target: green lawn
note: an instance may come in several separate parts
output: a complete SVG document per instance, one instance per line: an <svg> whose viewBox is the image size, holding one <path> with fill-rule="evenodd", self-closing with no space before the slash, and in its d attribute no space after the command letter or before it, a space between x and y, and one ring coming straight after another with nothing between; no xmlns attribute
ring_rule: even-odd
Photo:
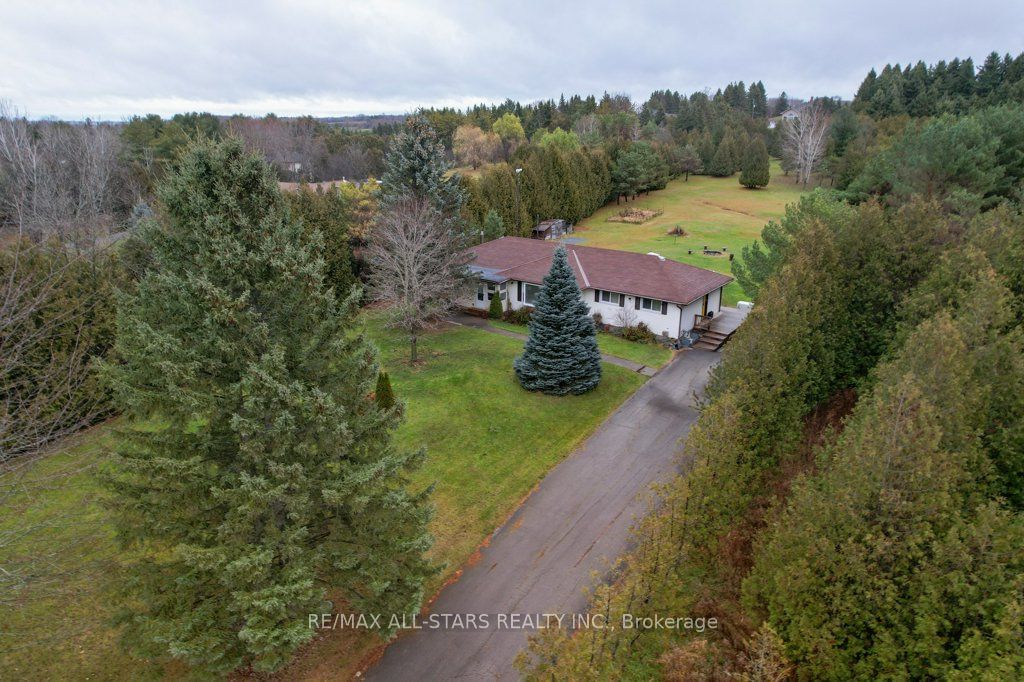
<svg viewBox="0 0 1024 682"><path fill-rule="evenodd" d="M407 401L407 419L396 435L398 445L411 448L426 444L429 454L424 468L414 475L415 488L435 483L434 559L447 566L428 589L435 592L473 553L490 532L509 515L549 469L576 446L645 380L640 374L606 363L600 387L584 396L554 397L525 392L515 381L510 367L522 344L516 340L472 328L447 328L421 337L421 364L409 365L405 336L384 330L371 318L366 327L379 346L397 396ZM118 560L92 471L104 461L113 436L110 426L95 429L61 452L41 459L17 473L0 474L0 493L14 493L4 501L4 511L13 513L0 519L0 567L17 555L33 555L57 550L56 561L69 571L57 588L23 596L20 605L0 617L0 653L15 640L25 644L0 656L0 679L48 678L79 679L150 678L161 674L177 677L184 670L132 659L121 651L108 621L113 614L104 588L117 579ZM287 678L326 678L345 675L379 641L339 630L313 644L286 673ZM47 524L40 531L7 545L3 542L23 518Z"/></svg>
<svg viewBox="0 0 1024 682"><path fill-rule="evenodd" d="M599 333L597 337L599 347L602 353L642 364L654 368L660 368L672 358L672 351L658 344L638 343L626 340L609 333ZM488 320L491 326L523 334L528 334L528 327L499 320Z"/></svg>
<svg viewBox="0 0 1024 682"><path fill-rule="evenodd" d="M727 257L712 257L701 254L705 245L712 249L726 248L738 258L742 247L757 239L766 221L782 216L786 205L797 200L802 192L790 177L784 177L777 162L773 160L771 170L772 180L765 189L749 190L739 185L737 177L721 178L706 176L691 176L688 181L677 179L670 182L666 188L634 201L608 204L580 223L574 236L584 238L584 245L626 250L645 253L653 251L672 259L729 274L730 264ZM612 222L606 220L625 208L663 210L663 214L641 225ZM733 305L744 298L742 290L734 281L725 290L725 305ZM668 232L677 225L681 226L687 234L681 237L669 236Z"/></svg>

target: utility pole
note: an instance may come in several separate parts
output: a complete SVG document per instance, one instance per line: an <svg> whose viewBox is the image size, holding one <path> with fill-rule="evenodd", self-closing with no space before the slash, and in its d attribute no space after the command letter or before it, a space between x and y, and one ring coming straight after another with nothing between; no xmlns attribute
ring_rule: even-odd
<svg viewBox="0 0 1024 682"><path fill-rule="evenodd" d="M519 180L519 174L524 170L520 167L515 169L514 173L515 185L515 218L517 225L517 233L519 232L518 225L520 218L520 203Z"/></svg>

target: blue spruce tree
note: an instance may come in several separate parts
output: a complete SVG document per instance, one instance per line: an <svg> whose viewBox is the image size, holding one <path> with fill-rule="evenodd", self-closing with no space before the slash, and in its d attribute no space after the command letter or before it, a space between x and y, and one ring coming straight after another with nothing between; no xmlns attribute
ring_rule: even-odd
<svg viewBox="0 0 1024 682"><path fill-rule="evenodd" d="M525 389L555 395L582 394L596 387L601 379L600 353L597 344L595 327L587 306L583 301L564 248L560 246L555 252L551 269L545 277L529 327L529 334L524 351L514 362L514 369L521 384Z"/></svg>

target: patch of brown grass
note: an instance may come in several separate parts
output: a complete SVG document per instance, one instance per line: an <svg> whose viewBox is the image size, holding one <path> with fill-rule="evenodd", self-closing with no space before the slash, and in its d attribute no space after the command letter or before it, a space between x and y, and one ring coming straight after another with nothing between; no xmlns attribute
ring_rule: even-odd
<svg viewBox="0 0 1024 682"><path fill-rule="evenodd" d="M616 222L632 224L642 224L662 214L664 210L655 210L631 208L627 208L614 215L607 218L608 222Z"/></svg>

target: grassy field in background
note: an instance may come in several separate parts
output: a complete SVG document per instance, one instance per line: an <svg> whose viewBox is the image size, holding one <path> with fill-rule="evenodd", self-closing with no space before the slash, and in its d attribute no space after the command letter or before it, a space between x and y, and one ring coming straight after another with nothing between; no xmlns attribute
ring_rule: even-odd
<svg viewBox="0 0 1024 682"><path fill-rule="evenodd" d="M783 215L785 206L797 200L803 191L788 177L784 177L777 161L772 161L771 180L766 188L751 191L739 185L737 175L727 178L716 178L708 176L691 176L688 181L678 179L671 181L665 189L653 192L634 201L608 204L577 225L575 237L584 238L583 245L626 250L644 253L655 252L672 259L730 275L730 263L727 256L718 257L702 255L704 246L714 249L726 248L738 258L742 247L759 237L761 229L769 220ZM662 214L641 225L613 222L607 220L626 208L662 210ZM733 305L744 298L742 290L734 281L725 290L725 305ZM679 237L667 235L677 225L685 230L686 236Z"/></svg>
<svg viewBox="0 0 1024 682"><path fill-rule="evenodd" d="M640 343L629 341L609 333L602 332L597 334L599 348L602 353L642 364L654 368L661 368L672 356L672 351L658 344ZM495 327L523 334L528 334L528 328L523 325L518 325L499 320L489 320L489 324Z"/></svg>
<svg viewBox="0 0 1024 682"><path fill-rule="evenodd" d="M471 328L445 328L420 338L421 363L410 365L405 335L384 330L373 317L366 322L368 334L377 342L397 396L407 401L407 419L395 436L399 447L428 447L427 462L412 478L415 489L437 484L432 498L437 510L431 528L436 540L431 556L446 567L427 588L433 594L467 560L492 530L513 510L551 467L561 460L645 380L640 374L607 363L599 389L582 396L554 397L526 392L517 385L510 366L523 345L517 340ZM58 585L39 593L23 593L0 623L0 678L130 679L176 676L184 669L131 658L122 651L110 623L113 614L107 589L118 580L119 558L94 474L107 460L115 431L107 424L78 437L63 451L40 459L11 476L0 476L0 492L8 496L4 509L16 512L0 519L0 538L8 538L27 522L38 521L40 530L0 546L0 566L16 554L52 555L58 569L67 571ZM380 641L374 637L337 629L310 645L281 678L315 679L345 677Z"/></svg>

